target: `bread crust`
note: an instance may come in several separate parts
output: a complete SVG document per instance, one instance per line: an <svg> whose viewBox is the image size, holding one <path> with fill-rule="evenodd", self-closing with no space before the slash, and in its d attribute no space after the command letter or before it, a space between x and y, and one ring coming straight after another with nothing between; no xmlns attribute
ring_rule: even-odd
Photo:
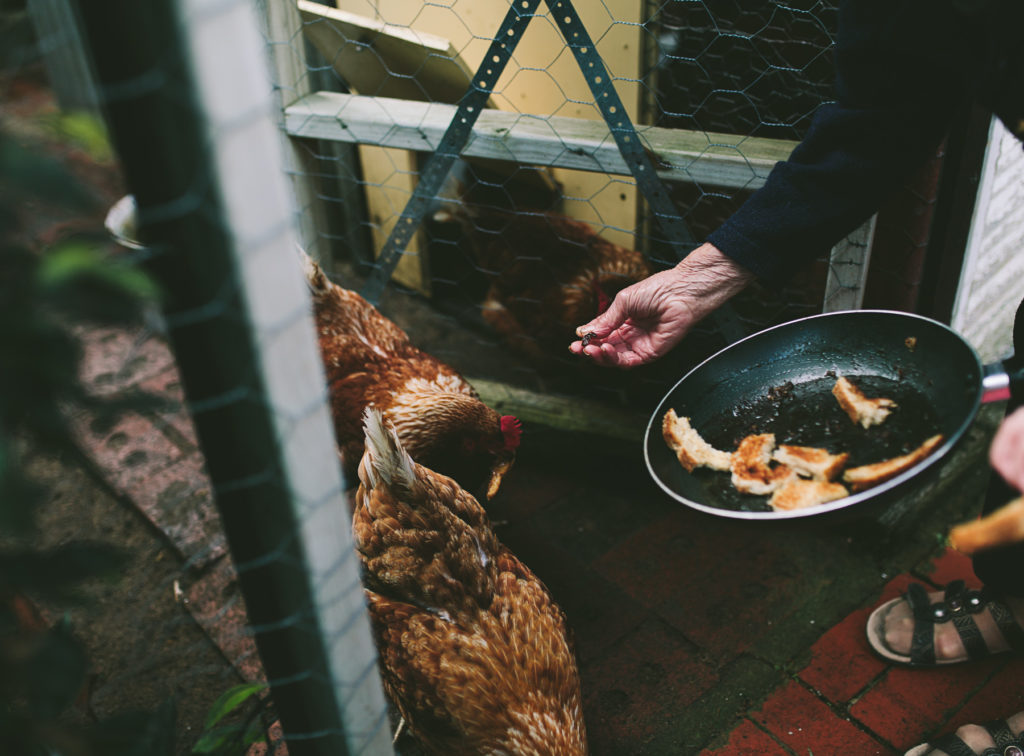
<svg viewBox="0 0 1024 756"><path fill-rule="evenodd" d="M827 449L794 445L780 445L773 454L773 460L788 466L801 476L818 481L832 481L845 466L849 458L849 453L831 454Z"/></svg>
<svg viewBox="0 0 1024 756"><path fill-rule="evenodd" d="M848 469L843 473L843 481L855 492L863 491L880 484L896 476L929 456L945 439L944 434L935 434L914 450L907 454L870 464Z"/></svg>
<svg viewBox="0 0 1024 756"><path fill-rule="evenodd" d="M731 481L734 487L740 492L756 495L768 495L777 489L787 480L797 474L786 465L771 466L773 452L775 448L775 435L770 433L749 435L743 439L732 456Z"/></svg>
<svg viewBox="0 0 1024 756"><path fill-rule="evenodd" d="M865 428L882 423L897 406L896 402L891 399L882 397L868 399L863 392L845 377L839 377L833 387L832 392L839 404L853 422L858 423Z"/></svg>
<svg viewBox="0 0 1024 756"><path fill-rule="evenodd" d="M691 425L688 417L678 417L674 409L670 408L663 417L662 428L663 437L668 445L676 454L683 467L690 473L699 466L721 471L730 471L732 454L715 448L705 441Z"/></svg>
<svg viewBox="0 0 1024 756"><path fill-rule="evenodd" d="M958 525L951 529L949 540L953 548L967 555L971 555L979 551L1018 542L1024 540L1024 497L1020 497L1000 508L976 520Z"/></svg>
<svg viewBox="0 0 1024 756"><path fill-rule="evenodd" d="M797 477L793 477L788 480L773 493L769 503L775 510L784 511L807 508L846 497L850 494L843 485L825 480L810 480Z"/></svg>

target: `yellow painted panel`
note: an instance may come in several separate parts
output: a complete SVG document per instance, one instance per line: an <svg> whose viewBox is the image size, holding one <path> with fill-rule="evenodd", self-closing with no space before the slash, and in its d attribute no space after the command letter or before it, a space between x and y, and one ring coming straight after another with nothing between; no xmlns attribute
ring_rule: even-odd
<svg viewBox="0 0 1024 756"><path fill-rule="evenodd" d="M601 118L588 86L559 29L558 20L546 12L547 6L542 2L539 15L532 20L496 88L493 100L499 109L539 116L556 115L596 119ZM472 71L478 68L494 34L509 8L507 0L455 0L449 4L435 3L425 4L420 0L337 0L337 7L390 25L410 27L416 31L446 37ZM641 66L642 0L608 0L598 3L579 0L574 4L616 84L616 89L631 118L636 122L640 88L637 82ZM563 209L567 214L592 224L609 240L631 247L634 242L632 231L636 225L637 194L632 178L557 169L554 177L562 184L567 200Z"/></svg>
<svg viewBox="0 0 1024 756"><path fill-rule="evenodd" d="M413 193L417 169L415 153L403 150L363 145L359 147L359 151L372 229L374 249L380 251ZM429 295L429 273L426 269L421 234L413 235L393 274L393 279L403 285Z"/></svg>

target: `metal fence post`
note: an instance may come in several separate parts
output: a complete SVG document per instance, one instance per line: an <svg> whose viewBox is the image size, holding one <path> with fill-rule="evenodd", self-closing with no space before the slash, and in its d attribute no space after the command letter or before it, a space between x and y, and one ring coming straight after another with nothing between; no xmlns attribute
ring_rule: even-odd
<svg viewBox="0 0 1024 756"><path fill-rule="evenodd" d="M126 179L139 207L139 235L148 245L146 264L164 290L166 322L256 640L291 755L392 754L386 713L343 494L308 298L294 254L295 215L284 174L263 46L250 3L239 0L155 0L149 3L101 0L78 4L86 42L96 65L98 92Z"/></svg>

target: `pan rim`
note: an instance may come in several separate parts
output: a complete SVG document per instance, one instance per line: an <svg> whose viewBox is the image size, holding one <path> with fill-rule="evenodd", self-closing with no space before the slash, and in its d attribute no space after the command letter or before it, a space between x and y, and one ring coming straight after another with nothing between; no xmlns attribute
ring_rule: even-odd
<svg viewBox="0 0 1024 756"><path fill-rule="evenodd" d="M660 399L648 422L643 441L644 462L650 476L661 489L672 498L690 508L718 517L741 520L779 521L815 517L850 508L898 487L944 458L959 441L973 422L982 403L984 366L976 350L964 337L948 325L932 318L913 313L884 309L857 309L819 313L772 326L733 342L688 370ZM650 457L651 435L655 428L660 433L660 419L664 413L665 404L680 385L696 372L726 353L753 339L781 329L794 328L809 321L842 316L846 318L879 314L924 322L948 332L965 346L975 363L979 378L972 410L962 421L954 434L950 434L938 448L926 458L893 478L873 488L833 501L802 509L778 511L743 511L715 507L688 499L666 484L658 474Z"/></svg>

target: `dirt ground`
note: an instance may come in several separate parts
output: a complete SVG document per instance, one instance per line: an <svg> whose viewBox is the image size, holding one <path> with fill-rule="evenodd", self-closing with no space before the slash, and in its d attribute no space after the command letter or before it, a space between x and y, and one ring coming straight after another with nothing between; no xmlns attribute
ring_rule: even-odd
<svg viewBox="0 0 1024 756"><path fill-rule="evenodd" d="M86 601L77 605L43 605L44 613L53 619L63 617L70 620L74 632L87 649L90 666L87 686L71 717L83 724L133 710L151 711L172 699L177 709L176 753L187 755L202 732L207 713L220 694L243 681L180 602L175 591L185 568L177 553L131 503L117 498L85 459L72 454L53 456L36 451L28 455L28 472L48 489L49 495L39 511L38 546L45 548L72 541L92 541L116 547L128 557L122 577L112 582L96 582L85 586Z"/></svg>
<svg viewBox="0 0 1024 756"><path fill-rule="evenodd" d="M84 453L56 455L29 448L26 471L50 492L38 513L38 546L46 548L72 541L94 541L115 546L127 556L127 566L119 580L85 585L85 601L77 604L38 606L46 620L69 619L74 632L87 648L90 670L87 685L70 717L82 724L133 710L152 710L173 699L178 714L176 753L187 754L202 730L210 707L221 694L243 680L181 603L178 587L188 576L181 555L129 500L118 497ZM26 242L36 250L79 232L103 238L103 212L123 194L121 178L113 158L85 149L59 130L57 106L41 69L29 67L12 78L0 77L0 121L7 136L43 149L72 171L96 196L97 212L74 217L42 200L21 208Z"/></svg>

